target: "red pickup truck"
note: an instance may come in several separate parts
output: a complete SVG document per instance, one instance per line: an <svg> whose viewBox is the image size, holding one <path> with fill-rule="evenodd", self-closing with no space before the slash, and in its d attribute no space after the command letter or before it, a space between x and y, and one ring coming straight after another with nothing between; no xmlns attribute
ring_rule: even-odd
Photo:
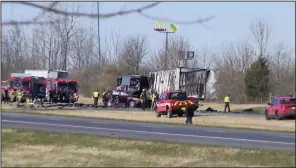
<svg viewBox="0 0 296 168"><path fill-rule="evenodd" d="M168 115L166 116L170 118L174 115L179 115L177 116L182 117L185 113L185 112L190 110L195 111L198 107L197 103L196 105L195 102L195 98L188 98L186 92L180 91L165 91L159 96L159 100L155 103L155 109L156 117L160 117L162 115Z"/></svg>

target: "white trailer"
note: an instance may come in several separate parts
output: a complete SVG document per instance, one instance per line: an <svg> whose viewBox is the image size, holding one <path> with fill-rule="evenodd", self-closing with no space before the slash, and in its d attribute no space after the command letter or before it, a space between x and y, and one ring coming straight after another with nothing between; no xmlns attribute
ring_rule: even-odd
<svg viewBox="0 0 296 168"><path fill-rule="evenodd" d="M150 85L150 89L153 90L158 91L156 92L161 93L167 90L179 90L186 91L188 95L188 96L195 97L201 99L205 99L206 95L206 91L213 90L213 82L209 82L210 77L212 77L213 71L207 70L208 69L192 68L176 68L170 70L160 71L150 72L145 75L149 77Z"/></svg>

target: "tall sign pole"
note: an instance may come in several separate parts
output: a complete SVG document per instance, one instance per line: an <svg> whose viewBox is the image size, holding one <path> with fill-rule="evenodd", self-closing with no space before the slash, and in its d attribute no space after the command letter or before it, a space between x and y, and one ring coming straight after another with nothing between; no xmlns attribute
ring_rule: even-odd
<svg viewBox="0 0 296 168"><path fill-rule="evenodd" d="M100 12L99 1L97 1L97 6L98 20L98 43L99 57L99 68L101 68L101 56L100 41L100 17L99 19Z"/></svg>
<svg viewBox="0 0 296 168"><path fill-rule="evenodd" d="M164 69L167 70L168 68L168 34L171 33L175 33L177 31L177 27L176 23L171 23L169 28L170 28L171 31L167 31L167 29L165 27L164 22L160 21L158 21L155 26L154 31L156 31L160 33L165 33L166 38L165 43L165 54Z"/></svg>

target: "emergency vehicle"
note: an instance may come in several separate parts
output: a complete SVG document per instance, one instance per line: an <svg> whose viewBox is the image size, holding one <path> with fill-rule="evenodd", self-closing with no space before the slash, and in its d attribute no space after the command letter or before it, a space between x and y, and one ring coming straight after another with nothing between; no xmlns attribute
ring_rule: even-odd
<svg viewBox="0 0 296 168"><path fill-rule="evenodd" d="M179 115L177 116L182 117L185 113L187 111L195 111L198 107L197 103L196 105L194 99L195 98L190 97L192 98L187 97L187 93L179 90L175 90L177 91L164 91L164 92L160 94L159 99L155 104L155 111L156 117L160 117L162 115L168 115L166 116L170 118L174 115Z"/></svg>
<svg viewBox="0 0 296 168"><path fill-rule="evenodd" d="M44 77L46 80L46 99L49 100L49 90L58 89L63 89L67 88L71 90L73 92L73 96L69 99L71 99L71 102L77 102L79 97L79 91L78 84L76 80L68 79L69 74L68 73L67 71L57 70L52 71L50 70L25 70L25 73L29 73L34 75Z"/></svg>
<svg viewBox="0 0 296 168"><path fill-rule="evenodd" d="M23 93L24 97L29 97L33 92L37 98L45 98L45 79L43 78L36 77L29 75L31 74L19 73L12 73L10 77L8 79L4 88L7 88L8 92L12 92L14 90L23 89Z"/></svg>
<svg viewBox="0 0 296 168"><path fill-rule="evenodd" d="M73 95L74 96L70 97L70 101L73 103L78 101L79 97L79 86L76 80L72 80L71 79L67 80L68 89L72 91Z"/></svg>

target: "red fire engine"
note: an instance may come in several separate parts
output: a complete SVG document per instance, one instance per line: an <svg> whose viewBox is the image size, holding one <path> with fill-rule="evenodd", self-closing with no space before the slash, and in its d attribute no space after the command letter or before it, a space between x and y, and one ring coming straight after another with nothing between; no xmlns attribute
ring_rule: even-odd
<svg viewBox="0 0 296 168"><path fill-rule="evenodd" d="M73 93L73 97L71 97L70 101L73 102L77 102L79 98L79 86L76 80L72 80L71 79L67 80L68 89L70 89Z"/></svg>
<svg viewBox="0 0 296 168"><path fill-rule="evenodd" d="M31 75L20 73L12 73L11 75L6 82L5 86L3 87L2 88L2 89L7 88L8 92L11 92L16 89L23 89L24 97L29 96L32 94L30 93L34 93L36 97L41 98L45 98L45 80L44 78L29 76Z"/></svg>

